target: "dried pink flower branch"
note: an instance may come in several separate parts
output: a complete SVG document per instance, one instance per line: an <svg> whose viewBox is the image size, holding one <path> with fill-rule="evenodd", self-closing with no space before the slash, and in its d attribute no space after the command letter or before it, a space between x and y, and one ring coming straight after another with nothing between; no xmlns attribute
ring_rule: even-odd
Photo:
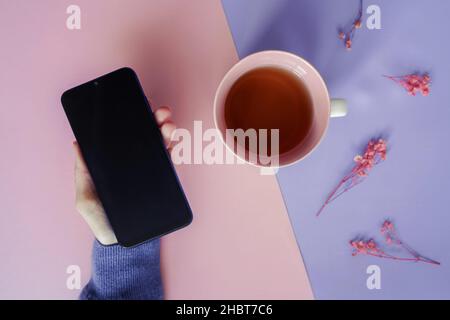
<svg viewBox="0 0 450 320"><path fill-rule="evenodd" d="M326 206L343 194L363 181L364 178L368 176L368 172L378 163L386 159L387 148L386 143L382 138L376 141L373 140L369 141L364 154L355 156L354 160L356 163L349 174L344 177L328 196L326 200L316 214L316 216L319 216Z"/></svg>
<svg viewBox="0 0 450 320"><path fill-rule="evenodd" d="M386 253L373 239L366 240L360 239L351 240L350 245L353 249L352 254L353 256L360 255L368 255L381 258L402 261L421 262L436 265L440 265L440 262L424 257L403 242L397 234L394 224L389 220L385 220L382 225L380 231L384 237L387 244L391 246L394 245L400 246L410 257L397 256Z"/></svg>
<svg viewBox="0 0 450 320"><path fill-rule="evenodd" d="M351 50L353 44L353 40L356 30L357 29L361 28L362 23L363 7L363 0L360 0L360 6L357 17L354 20L352 24L350 29L346 33L345 31L341 29L338 34L339 40L340 38L343 42L347 50Z"/></svg>
<svg viewBox="0 0 450 320"><path fill-rule="evenodd" d="M410 95L415 96L417 92L421 92L423 96L428 96L430 91L431 78L427 73L421 74L416 73L400 76L393 76L383 75L387 78L402 86Z"/></svg>

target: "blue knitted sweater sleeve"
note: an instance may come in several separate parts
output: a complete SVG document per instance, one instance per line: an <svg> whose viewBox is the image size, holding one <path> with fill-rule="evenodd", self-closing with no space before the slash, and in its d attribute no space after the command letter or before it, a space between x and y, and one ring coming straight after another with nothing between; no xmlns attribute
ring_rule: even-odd
<svg viewBox="0 0 450 320"><path fill-rule="evenodd" d="M160 270L160 244L159 240L154 240L132 248L124 248L119 245L103 246L97 241L94 242L92 257L92 275L90 280L83 289L80 295L80 299L85 300L112 299L134 299L138 300L151 299L163 299L163 294Z"/></svg>

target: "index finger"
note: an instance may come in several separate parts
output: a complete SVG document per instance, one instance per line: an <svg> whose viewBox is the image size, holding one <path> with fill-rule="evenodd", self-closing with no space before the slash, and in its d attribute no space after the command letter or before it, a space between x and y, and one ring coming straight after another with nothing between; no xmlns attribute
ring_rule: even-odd
<svg viewBox="0 0 450 320"><path fill-rule="evenodd" d="M157 108L154 113L155 118L157 123L160 127L169 120L171 116L171 112L170 108L166 106L162 106L162 107Z"/></svg>

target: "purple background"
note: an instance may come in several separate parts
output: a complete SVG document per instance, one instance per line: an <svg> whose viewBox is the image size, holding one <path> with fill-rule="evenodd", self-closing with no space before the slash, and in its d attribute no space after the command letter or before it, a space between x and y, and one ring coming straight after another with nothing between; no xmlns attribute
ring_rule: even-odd
<svg viewBox="0 0 450 320"><path fill-rule="evenodd" d="M280 171L278 178L316 298L323 299L341 299L450 298L450 214L449 210L450 180L448 139L450 135L450 49L448 16L450 9L450 1L373 0L364 2L364 9L372 3L381 6L382 30L368 30L365 26L366 14L363 20L363 28L357 31L352 52L347 52L337 37L337 27L350 22L357 14L359 0L245 0L222 0L240 58L254 52L270 49L286 50L298 54L313 63L327 82L331 96L347 98L350 112L346 118L332 120L326 137L313 154L302 162ZM379 226L385 218L392 218L404 240L422 254L441 262L442 266L383 260L366 256L352 257L348 241L357 235L372 236L381 241ZM380 135L388 140L388 159L374 169L368 179L330 205L318 219L315 214L328 193L351 168L353 156L361 152L369 139ZM429 71L432 79L431 95L411 97L400 87L380 75L385 74L401 75L416 71ZM372 264L381 266L381 290L368 290L366 286L366 267Z"/></svg>

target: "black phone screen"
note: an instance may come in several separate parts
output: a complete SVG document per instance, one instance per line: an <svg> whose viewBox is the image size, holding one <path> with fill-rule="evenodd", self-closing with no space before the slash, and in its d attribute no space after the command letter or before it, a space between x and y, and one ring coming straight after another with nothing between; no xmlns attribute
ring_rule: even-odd
<svg viewBox="0 0 450 320"><path fill-rule="evenodd" d="M166 149L158 126L136 75L131 68L123 68L66 91L61 98L62 104L95 185L97 193L112 227L120 244L127 247L132 246L168 233L187 225L192 221L192 214Z"/></svg>

